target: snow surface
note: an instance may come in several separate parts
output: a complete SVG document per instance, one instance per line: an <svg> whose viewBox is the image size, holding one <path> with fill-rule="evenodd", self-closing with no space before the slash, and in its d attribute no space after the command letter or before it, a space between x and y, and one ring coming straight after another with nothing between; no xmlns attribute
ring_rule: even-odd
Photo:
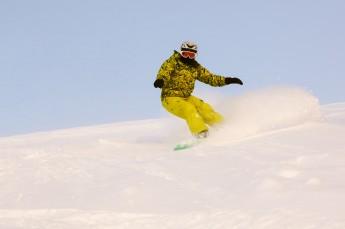
<svg viewBox="0 0 345 229"><path fill-rule="evenodd" d="M185 151L172 151L175 144L190 137L185 123L173 117L78 128L10 137L0 139L0 229L7 229L111 229L115 228L152 229L202 229L225 229L229 228L244 229L345 229L345 103L332 104L320 106L317 99L307 92L299 88L277 87L221 100L213 101L226 118L226 122L212 130L210 138L193 148Z"/></svg>

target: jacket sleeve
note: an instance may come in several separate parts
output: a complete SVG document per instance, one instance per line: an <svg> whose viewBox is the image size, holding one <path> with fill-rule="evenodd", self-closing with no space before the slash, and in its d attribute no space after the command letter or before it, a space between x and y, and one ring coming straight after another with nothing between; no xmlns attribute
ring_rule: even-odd
<svg viewBox="0 0 345 229"><path fill-rule="evenodd" d="M199 72L198 77L197 79L202 82L208 84L212 86L222 86L226 85L225 81L225 77L218 75L212 73L204 67L200 65L199 68Z"/></svg>
<svg viewBox="0 0 345 229"><path fill-rule="evenodd" d="M174 71L175 66L175 62L171 56L170 58L165 61L161 66L158 72L156 80L157 79L163 79L165 81L169 80L173 71Z"/></svg>

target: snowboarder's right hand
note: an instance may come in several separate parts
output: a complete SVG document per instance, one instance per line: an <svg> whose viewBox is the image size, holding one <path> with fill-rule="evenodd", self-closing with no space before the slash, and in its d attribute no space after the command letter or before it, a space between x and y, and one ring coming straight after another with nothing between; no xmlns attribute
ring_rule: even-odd
<svg viewBox="0 0 345 229"><path fill-rule="evenodd" d="M154 86L156 88L162 88L164 84L164 80L162 79L157 79L156 81L155 79Z"/></svg>

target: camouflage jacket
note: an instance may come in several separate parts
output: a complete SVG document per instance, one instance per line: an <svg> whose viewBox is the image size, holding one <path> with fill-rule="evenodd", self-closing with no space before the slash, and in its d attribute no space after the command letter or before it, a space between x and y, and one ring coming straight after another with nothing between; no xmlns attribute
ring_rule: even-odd
<svg viewBox="0 0 345 229"><path fill-rule="evenodd" d="M182 97L186 98L190 96L194 89L195 81L198 80L204 83L208 84L212 86L225 86L225 77L213 74L197 62L198 61L183 58L177 51L174 51L173 55L162 64L157 75L157 79L164 79L164 84L162 89L161 98L170 97Z"/></svg>

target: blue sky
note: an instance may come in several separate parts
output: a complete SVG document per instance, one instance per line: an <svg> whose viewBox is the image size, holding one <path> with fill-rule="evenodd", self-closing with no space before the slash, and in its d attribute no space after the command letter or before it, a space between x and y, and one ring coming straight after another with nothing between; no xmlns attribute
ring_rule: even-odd
<svg viewBox="0 0 345 229"><path fill-rule="evenodd" d="M238 76L246 84L242 87L233 87L213 88L198 84L196 90L227 95L233 95L273 85L291 85L303 87L319 98L322 104L345 101L345 94L343 88L345 84L345 32L343 24L345 20L345 2L340 0L316 1L318 0L262 1L158 1L62 0L57 1L35 0L1 0L0 8L0 136L7 136L17 134L130 120L156 118L165 114L160 105L159 91L152 86L158 69L163 61L170 56L183 40L195 40L199 45L198 61L213 72L226 76Z"/></svg>

